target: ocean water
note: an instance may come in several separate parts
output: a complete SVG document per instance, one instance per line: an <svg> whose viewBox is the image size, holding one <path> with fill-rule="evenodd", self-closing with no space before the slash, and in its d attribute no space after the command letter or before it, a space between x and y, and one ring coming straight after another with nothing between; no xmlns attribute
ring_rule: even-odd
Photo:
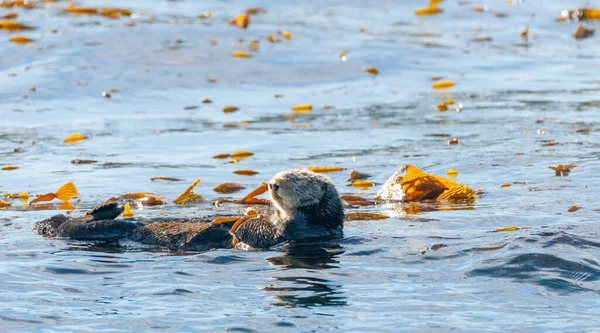
<svg viewBox="0 0 600 333"><path fill-rule="evenodd" d="M597 177L599 172L600 44L596 35L577 41L572 35L579 22L556 22L562 11L580 8L581 1L442 1L440 14L418 18L413 12L426 1L195 1L133 0L125 2L85 0L77 5L95 7L124 7L137 14L115 20L96 15L72 15L62 11L68 2L38 3L35 9L0 9L0 17L14 10L18 21L37 29L21 32L0 31L0 166L19 166L15 171L0 171L0 194L27 191L37 195L54 191L63 183L74 181L83 198L72 201L75 216L110 197L147 190L168 201L167 205L132 210L137 217L190 216L218 213L241 214L244 207L231 204L214 207L211 202L222 197L239 198L281 170L311 166L339 166L347 170L329 174L341 193L372 198L388 177L403 164L412 164L427 172L444 175L448 169L458 170L457 180L483 192L470 206L436 203L383 205L346 209L387 214L388 220L346 222L344 239L300 246L285 246L266 251L217 250L201 253L169 253L128 241L107 244L43 238L30 230L35 222L61 212L59 202L34 208L16 200L0 211L0 330L8 332L126 332L130 331L257 332L355 332L494 331L595 332L600 325L600 237ZM206 199L206 204L178 206L170 202L198 177L202 180L195 191ZM371 174L375 187L363 191L346 185L352 169ZM227 23L250 7L263 7L267 12L252 17L245 31ZM231 195L216 194L212 188L225 182L241 183L247 189ZM236 163L211 157L240 150L252 151L254 155ZM456 82L452 89L432 90L432 76ZM576 164L569 176L559 177L547 166ZM25 46L7 41L13 35L24 35L35 40ZM63 139L76 132L89 138L70 146ZM292 105L312 104L309 114L293 114ZM438 112L437 105L451 98L456 102L445 112ZM260 172L251 178L232 173L241 168ZM182 182L151 182L157 176L182 178ZM252 58L231 58L231 51L250 51ZM258 53L247 50L251 39L260 41ZM491 232L510 225L523 229L510 232ZM94 164L71 164L73 159L94 159ZM600 29L599 21L582 22L586 28ZM380 71L376 77L363 71L372 65ZM221 112L228 104L240 108L236 113ZM195 17L208 10L214 14L209 20ZM281 38L277 31L291 31L291 40ZM271 44L266 36L275 34L281 42ZM473 12L473 6L488 6L484 13ZM459 145L448 145L449 138L458 138ZM345 62L337 53L347 49ZM528 38L520 34L529 25ZM111 98L101 96L114 88Z"/></svg>

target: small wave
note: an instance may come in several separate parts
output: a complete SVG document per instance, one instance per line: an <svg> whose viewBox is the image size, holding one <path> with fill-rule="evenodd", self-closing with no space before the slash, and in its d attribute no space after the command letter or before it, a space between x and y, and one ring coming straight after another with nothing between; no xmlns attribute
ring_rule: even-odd
<svg viewBox="0 0 600 333"><path fill-rule="evenodd" d="M154 295L160 296L173 295L184 295L193 293L193 292L186 289L178 288L175 289L171 291L164 291L155 293Z"/></svg>
<svg viewBox="0 0 600 333"><path fill-rule="evenodd" d="M249 260L240 256L234 255L224 255L220 256L217 256L204 259L203 262L212 264L216 264L225 265L238 263L243 262Z"/></svg>
<svg viewBox="0 0 600 333"><path fill-rule="evenodd" d="M544 243L543 248L547 248L558 245L567 245L579 248L600 248L600 243L587 240L580 237L564 233L562 233L556 237Z"/></svg>
<svg viewBox="0 0 600 333"><path fill-rule="evenodd" d="M63 268L53 267L48 267L43 269L44 271L52 274L61 275L104 275L115 274L119 272L105 271L97 272L84 269Z"/></svg>
<svg viewBox="0 0 600 333"><path fill-rule="evenodd" d="M510 259L505 263L484 268L479 268L471 271L467 275L472 277L481 276L500 278L510 278L517 282L527 282L536 284L544 287L549 290L560 293L570 293L588 291L592 291L592 289L582 286L580 282L591 282L600 280L600 270L585 264L560 258L550 254L534 253L516 255Z"/></svg>

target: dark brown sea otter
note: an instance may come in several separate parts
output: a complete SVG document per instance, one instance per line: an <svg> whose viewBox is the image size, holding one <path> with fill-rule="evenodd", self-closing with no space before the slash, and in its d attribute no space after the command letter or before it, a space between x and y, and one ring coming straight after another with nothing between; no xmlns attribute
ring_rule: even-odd
<svg viewBox="0 0 600 333"><path fill-rule="evenodd" d="M160 246L176 251L201 251L213 248L227 248L236 245L243 248L268 248L283 242L321 238L342 237L344 214L341 202L335 187L328 177L306 170L296 169L278 173L269 181L268 190L275 212L270 218L254 217L233 228L230 224L212 224L210 219L126 219L116 219L124 210L116 203L107 203L96 207L82 217L74 218L63 215L58 215L35 224L34 230L43 236L66 238L80 240L101 240L112 241L126 238L146 244Z"/></svg>

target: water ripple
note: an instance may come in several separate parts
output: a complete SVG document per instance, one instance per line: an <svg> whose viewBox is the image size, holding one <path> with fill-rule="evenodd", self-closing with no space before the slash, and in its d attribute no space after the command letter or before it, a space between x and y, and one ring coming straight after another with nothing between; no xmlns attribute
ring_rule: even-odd
<svg viewBox="0 0 600 333"><path fill-rule="evenodd" d="M468 273L469 276L485 276L499 278L507 278L512 279L517 282L527 282L536 284L560 293L565 293L586 291L591 290L575 282L580 281L591 282L600 280L600 270L589 265L568 260L550 254L538 253L529 253L515 256L503 264L475 269ZM493 262L499 261L499 259L494 259ZM597 287L596 291L600 291L600 288Z"/></svg>

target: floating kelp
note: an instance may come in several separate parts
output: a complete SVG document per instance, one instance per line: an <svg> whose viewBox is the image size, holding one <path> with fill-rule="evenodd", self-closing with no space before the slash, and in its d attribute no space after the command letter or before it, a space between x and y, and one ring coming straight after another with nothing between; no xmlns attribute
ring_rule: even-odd
<svg viewBox="0 0 600 333"><path fill-rule="evenodd" d="M248 176L253 176L258 174L260 173L252 170L236 170L232 173L239 175Z"/></svg>
<svg viewBox="0 0 600 333"><path fill-rule="evenodd" d="M78 133L76 133L71 135L70 135L63 140L64 143L67 144L72 144L86 139L89 137Z"/></svg>
<svg viewBox="0 0 600 333"><path fill-rule="evenodd" d="M31 201L30 201L29 205L39 202L47 201L51 201L55 199L58 199L62 201L68 201L75 197L81 198L80 194L75 186L73 182L68 182L63 185L54 193L49 193L39 196Z"/></svg>
<svg viewBox="0 0 600 333"><path fill-rule="evenodd" d="M402 167L391 176L377 193L376 200L407 202L410 201L433 200L448 200L452 201L461 200L471 200L477 198L475 191L463 184L457 183L447 178L425 173L410 164Z"/></svg>
<svg viewBox="0 0 600 333"><path fill-rule="evenodd" d="M235 193L245 188L245 187L241 185L236 183L227 182L217 186L213 189L214 191L219 193L228 194Z"/></svg>
<svg viewBox="0 0 600 333"><path fill-rule="evenodd" d="M325 173L338 172L346 170L346 168L338 167L324 166L326 167L320 166L311 166L307 168L309 170L318 173Z"/></svg>
<svg viewBox="0 0 600 333"><path fill-rule="evenodd" d="M198 195L196 195L193 191L198 184L199 184L201 180L197 179L183 192L176 198L173 202L179 205L188 202L193 199L202 198Z"/></svg>
<svg viewBox="0 0 600 333"><path fill-rule="evenodd" d="M387 219L390 217L387 215L378 213L370 212L351 212L345 214L345 220L346 222L350 221L361 220L380 220Z"/></svg>
<svg viewBox="0 0 600 333"><path fill-rule="evenodd" d="M555 171L556 176L567 176L575 167L576 166L572 164L562 165L558 164L560 165L554 166L548 166L548 168Z"/></svg>

